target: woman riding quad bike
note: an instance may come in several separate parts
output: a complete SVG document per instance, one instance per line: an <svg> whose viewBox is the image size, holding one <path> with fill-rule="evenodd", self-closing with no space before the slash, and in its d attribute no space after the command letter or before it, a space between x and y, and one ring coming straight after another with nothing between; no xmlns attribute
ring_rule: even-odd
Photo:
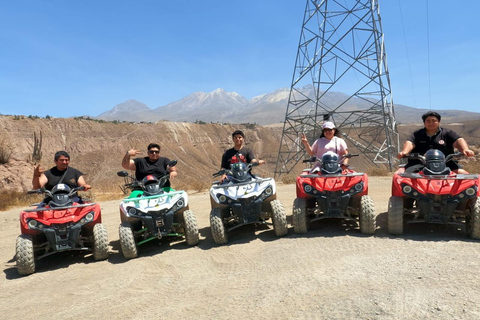
<svg viewBox="0 0 480 320"><path fill-rule="evenodd" d="M295 233L307 233L310 223L314 221L330 218L335 218L352 221L359 224L361 233L370 235L374 234L376 227L376 218L373 200L368 195L368 176L364 173L358 173L347 169L342 171L341 164L341 159L335 152L326 152L320 160L315 157L302 162L311 162L315 163L314 167L310 170L306 170L296 178L296 189L297 197L294 201L293 206L293 225ZM342 157L351 157L357 155L347 154Z"/></svg>

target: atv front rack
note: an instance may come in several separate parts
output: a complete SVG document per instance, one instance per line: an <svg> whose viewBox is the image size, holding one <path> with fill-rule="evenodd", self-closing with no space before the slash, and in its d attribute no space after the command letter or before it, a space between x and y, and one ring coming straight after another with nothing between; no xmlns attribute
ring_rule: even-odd
<svg viewBox="0 0 480 320"><path fill-rule="evenodd" d="M355 173L339 174L301 174L300 177L305 178L309 178L330 177L349 177L358 176L362 176L366 173L361 173L353 172Z"/></svg>
<svg viewBox="0 0 480 320"><path fill-rule="evenodd" d="M43 207L32 209L22 210L25 212L30 212L49 211L58 210L73 209L91 206L95 205L97 203L87 203L85 204L80 204L71 206L57 207Z"/></svg>
<svg viewBox="0 0 480 320"><path fill-rule="evenodd" d="M250 184L255 183L261 183L265 182L270 181L273 179L271 178L264 178L260 179L257 179L244 182L234 183L230 182L225 184L218 184L221 182L214 182L213 184L217 183L217 185L212 185L212 188L217 189L222 188L226 188L234 186L241 186Z"/></svg>
<svg viewBox="0 0 480 320"><path fill-rule="evenodd" d="M424 175L417 173L400 173L398 174L400 177L418 179L439 180L476 180L480 177L479 176L478 174L458 174L454 176L446 175Z"/></svg>
<svg viewBox="0 0 480 320"><path fill-rule="evenodd" d="M149 199L154 199L162 197L171 196L178 194L184 193L186 191L171 191L173 192L164 193L156 195L150 196L142 196L135 198L128 198L128 197L123 199L124 202L138 202L142 200Z"/></svg>

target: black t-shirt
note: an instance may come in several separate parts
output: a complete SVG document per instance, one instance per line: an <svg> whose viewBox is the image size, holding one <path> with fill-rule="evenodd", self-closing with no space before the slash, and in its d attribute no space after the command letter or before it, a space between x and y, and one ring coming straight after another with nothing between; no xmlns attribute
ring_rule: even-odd
<svg viewBox="0 0 480 320"><path fill-rule="evenodd" d="M157 178L160 178L165 175L169 174L167 167L170 160L164 157L159 157L158 161L152 162L147 156L142 158L137 158L133 159L136 168L135 172L135 176L136 180L140 181L148 175L153 175ZM171 185L168 180L164 186L167 187Z"/></svg>
<svg viewBox="0 0 480 320"><path fill-rule="evenodd" d="M44 187L48 190L52 190L53 187L59 183L65 172L65 176L61 182L67 185L71 188L78 187L77 182L79 177L83 175L83 173L76 169L71 167L67 167L66 174L65 171L61 171L56 167L54 167L44 172L45 176L47 177L48 181Z"/></svg>
<svg viewBox="0 0 480 320"><path fill-rule="evenodd" d="M222 157L221 168L226 169L230 169L230 160L231 160L233 156L237 155L238 157L242 158L247 162L245 163L250 163L255 157L252 151L248 148L242 147L239 151L234 148L228 149L223 155Z"/></svg>
<svg viewBox="0 0 480 320"><path fill-rule="evenodd" d="M417 153L424 155L429 149L437 149L443 152L446 156L454 153L453 143L461 137L454 131L449 129L439 128L436 134L431 137L427 135L427 132L425 128L422 128L412 133L410 137L407 140L411 142L415 145L414 149L410 152ZM418 160L408 160L407 167L420 163ZM447 165L450 167L450 162L452 162L452 166L454 161L450 161Z"/></svg>

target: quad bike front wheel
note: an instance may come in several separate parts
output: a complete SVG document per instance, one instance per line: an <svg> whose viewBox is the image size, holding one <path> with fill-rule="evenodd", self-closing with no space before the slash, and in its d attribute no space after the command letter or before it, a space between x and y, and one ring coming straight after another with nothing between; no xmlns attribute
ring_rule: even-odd
<svg viewBox="0 0 480 320"><path fill-rule="evenodd" d="M297 198L294 200L292 213L293 223L294 232L296 233L303 234L308 232L308 227L307 210L307 206L306 199L304 198Z"/></svg>
<svg viewBox="0 0 480 320"><path fill-rule="evenodd" d="M27 275L31 274L35 272L35 261L32 236L23 234L17 237L16 242L16 264L17 270L20 275Z"/></svg>
<svg viewBox="0 0 480 320"><path fill-rule="evenodd" d="M288 233L286 215L285 210L282 203L278 200L272 200L270 203L272 211L272 216L273 226L275 234L277 237L284 236Z"/></svg>
<svg viewBox="0 0 480 320"><path fill-rule="evenodd" d="M190 210L185 210L183 213L184 224L185 228L185 239L188 245L193 246L198 244L199 242L199 235L197 222L195 214Z"/></svg>
<svg viewBox="0 0 480 320"><path fill-rule="evenodd" d="M95 260L104 260L108 258L108 234L106 228L103 224L99 223L98 223L94 226L93 231L93 256Z"/></svg>
<svg viewBox="0 0 480 320"><path fill-rule="evenodd" d="M372 235L375 233L376 225L376 219L375 212L374 203L371 197L367 195L361 196L360 207L359 220L360 230L363 234Z"/></svg>
<svg viewBox="0 0 480 320"><path fill-rule="evenodd" d="M476 202L475 203L471 212L471 215L467 222L466 228L467 234L470 238L478 240L480 239L480 198L477 198Z"/></svg>
<svg viewBox="0 0 480 320"><path fill-rule="evenodd" d="M390 234L395 235L399 235L403 234L403 220L404 202L402 197L396 196L392 196L389 201L388 214L388 230Z"/></svg>
<svg viewBox="0 0 480 320"><path fill-rule="evenodd" d="M119 235L121 248L123 255L126 259L130 259L138 257L138 251L133 232L132 227L130 222L122 222L119 228Z"/></svg>
<svg viewBox="0 0 480 320"><path fill-rule="evenodd" d="M210 223L212 235L214 240L216 244L222 245L228 243L228 235L225 229L220 208L214 208L211 210L210 217Z"/></svg>

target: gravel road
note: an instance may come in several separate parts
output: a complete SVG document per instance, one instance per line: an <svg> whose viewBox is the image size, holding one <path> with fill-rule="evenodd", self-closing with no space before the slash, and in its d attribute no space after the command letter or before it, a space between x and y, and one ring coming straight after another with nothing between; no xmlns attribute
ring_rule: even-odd
<svg viewBox="0 0 480 320"><path fill-rule="evenodd" d="M38 263L37 273L21 278L14 267L15 240L20 231L18 219L19 209L0 212L0 254L3 271L0 288L0 319L164 319L168 318L197 319L410 319L480 319L480 242L466 238L463 230L444 226L408 225L403 236L395 237L389 235L386 228L386 214L391 182L389 177L370 177L370 193L375 203L378 227L374 236L365 236L356 228L344 225L337 220L316 222L307 235L295 235L291 226L291 214L295 191L295 185L281 185L278 189L278 197L287 210L289 229L288 236L277 238L271 228L249 226L238 229L231 234L229 245L216 246L210 233L209 220L210 205L208 193L190 194L190 207L196 214L200 231L200 244L191 248L183 242L168 242L152 241L140 247L139 258L126 261L119 250L118 231L119 220L118 201L101 202L103 219L109 233L110 253L108 260L95 262L90 254L74 253L62 253L45 258Z"/></svg>

